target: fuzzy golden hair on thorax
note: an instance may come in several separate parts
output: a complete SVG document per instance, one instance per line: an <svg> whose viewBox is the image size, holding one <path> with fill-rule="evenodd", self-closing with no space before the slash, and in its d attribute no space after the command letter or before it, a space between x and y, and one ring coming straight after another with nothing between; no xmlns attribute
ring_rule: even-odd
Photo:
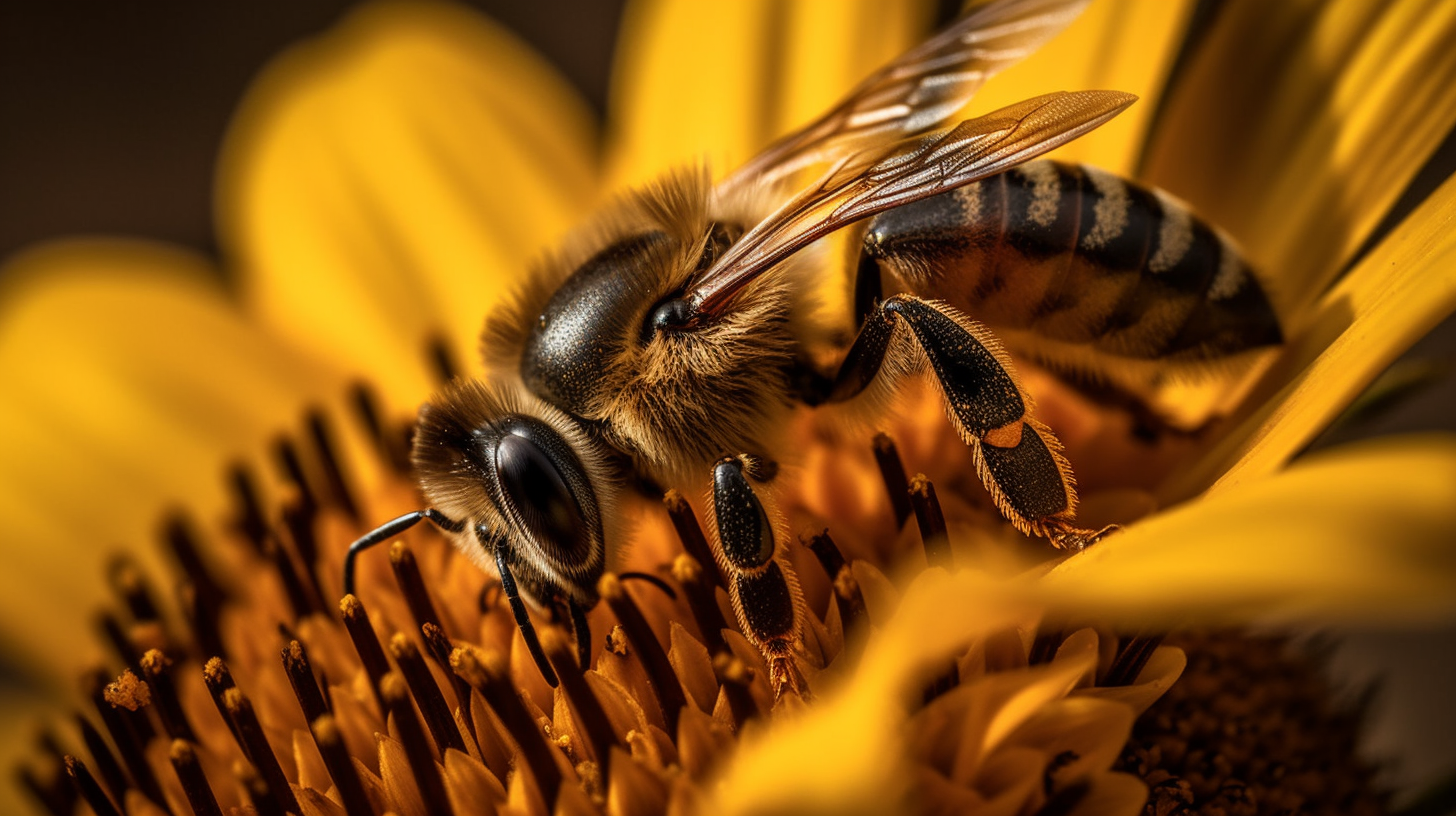
<svg viewBox="0 0 1456 816"><path fill-rule="evenodd" d="M585 318L596 324L586 372L569 384L576 404L558 406L597 424L609 443L630 455L642 473L670 484L689 484L706 479L712 462L725 455L762 454L774 449L772 430L790 407L788 376L796 345L790 322L801 270L778 270L748 284L725 313L705 324L680 331L646 331L653 309L683 292L725 236L732 240L762 219L766 207L752 196L717 202L706 169L673 173L619 201L539 267L512 302L487 320L481 348L491 378L518 378L537 361L530 359L533 332L547 331L547 315L562 292L590 285L582 282L609 263L612 287L630 291Z"/></svg>

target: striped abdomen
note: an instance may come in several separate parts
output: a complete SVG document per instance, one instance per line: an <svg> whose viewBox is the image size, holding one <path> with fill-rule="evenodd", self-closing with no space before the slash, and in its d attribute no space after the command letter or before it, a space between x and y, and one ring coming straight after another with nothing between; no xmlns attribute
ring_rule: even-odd
<svg viewBox="0 0 1456 816"><path fill-rule="evenodd" d="M1040 160L960 189L880 214L870 223L865 250L896 274L912 292L945 301L992 327L1024 331L1044 340L1124 359L1210 359L1281 341L1277 319L1264 292L1228 239L1189 212L1185 205L1162 192L1140 187L1095 168Z"/></svg>

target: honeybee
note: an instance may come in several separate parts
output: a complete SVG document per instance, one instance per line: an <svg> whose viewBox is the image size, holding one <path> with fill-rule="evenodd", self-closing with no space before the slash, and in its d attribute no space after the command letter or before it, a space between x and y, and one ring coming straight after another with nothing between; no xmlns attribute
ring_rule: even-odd
<svg viewBox="0 0 1456 816"><path fill-rule="evenodd" d="M1030 160L1106 122L1134 101L1131 95L1108 91L1049 93L952 126L943 125L989 76L1034 50L1078 15L1087 0L1005 0L978 8L871 76L822 117L779 141L715 185L704 172L677 172L625 198L580 241L543 264L511 305L488 317L481 341L487 377L451 383L420 410L411 458L429 508L392 520L352 544L346 560L346 592L358 553L426 519L450 534L461 551L500 580L526 644L549 683L557 682L535 634L527 605L568 613L584 669L591 655L585 613L598 602L597 585L624 536L618 511L629 475L656 485L707 488L709 537L742 633L763 652L776 694L804 687L796 659L804 605L785 551L787 537L763 487L775 471L776 434L791 411L833 403L880 403L906 379L928 369L946 397L947 417L973 453L980 478L1008 521L1063 548L1082 548L1104 532L1078 528L1073 474L1052 431L1035 419L1006 352L985 324L1039 338L1050 352L1082 366L1115 359L1223 356L1278 339L1278 324L1260 287L1230 244L1172 200L1089 168ZM803 250L822 237L870 218L856 270L857 332L828 371L809 358L802 318L809 289L827 265ZM826 167L811 186L787 191L801 169ZM897 291L883 298L882 278Z"/></svg>

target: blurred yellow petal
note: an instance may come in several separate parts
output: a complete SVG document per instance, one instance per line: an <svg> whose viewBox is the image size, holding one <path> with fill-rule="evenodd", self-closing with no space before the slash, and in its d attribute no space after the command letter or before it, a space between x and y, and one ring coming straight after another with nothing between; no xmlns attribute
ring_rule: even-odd
<svg viewBox="0 0 1456 816"><path fill-rule="evenodd" d="M930 3L918 2L886 4L877 0L819 0L787 4L770 0L744 0L728 3L705 3L694 0L640 0L627 7L617 48L610 108L613 186L644 183L657 177L667 168L708 160L719 175L746 161L776 137L820 114L861 79L914 44L930 29Z"/></svg>
<svg viewBox="0 0 1456 816"><path fill-rule="evenodd" d="M0 588L9 619L31 623L6 629L30 665L46 667L68 678L85 651L93 610L73 599L105 597L103 559L117 544L152 540L163 504L183 502L206 518L226 507L224 464L267 450L271 436L297 422L301 404L340 391L342 378L273 340L242 319L203 260L179 251L140 242L78 241L41 247L17 258L0 273L0 376L7 385L0 400L0 422L7 443L0 464L0 502L10 546Z"/></svg>
<svg viewBox="0 0 1456 816"><path fill-rule="evenodd" d="M1442 0L1345 0L1270 4L1256 0L1235 0L1224 9L1178 87L1171 93L1145 167L1147 179L1193 202L1200 212L1241 240L1257 267L1265 271L1282 314L1292 314L1318 297L1456 122L1456 5Z"/></svg>
<svg viewBox="0 0 1456 816"><path fill-rule="evenodd" d="M585 106L547 64L502 29L461 7L425 2L368 4L322 37L289 51L269 68L246 100L225 146L220 172L219 231L242 274L250 304L270 328L357 371L370 373L397 408L413 408L429 387L423 338L436 334L452 342L456 355L469 359L484 314L527 270L534 257L558 239L592 201L595 179L593 128Z"/></svg>
<svg viewBox="0 0 1456 816"><path fill-rule="evenodd" d="M1086 162L1123 175L1135 174L1146 131L1157 108L1166 77L1178 52L1194 3L1188 0L1097 0L1062 33L1027 59L990 81L969 106L969 111L988 112L1035 95L1060 90L1114 89L1137 94L1139 101L1113 121L1055 151L1051 156L1069 161Z"/></svg>
<svg viewBox="0 0 1456 816"><path fill-rule="evenodd" d="M1415 622L1456 613L1456 548L1451 547L1451 530L1456 527L1456 436L1433 435L1370 441L1309 457L1284 472L1249 481L1142 521L1058 565L1036 584L1047 601L1105 619L1170 627L1182 621L1242 623L1254 620L1282 622Z"/></svg>
<svg viewBox="0 0 1456 816"><path fill-rule="evenodd" d="M1453 175L1332 290L1304 323L1291 327L1291 340L1244 401L1252 413L1236 415L1230 428L1197 463L1178 472L1161 492L1167 501L1189 497L1216 480L1215 491L1276 470L1313 440L1400 354L1456 308L1456 179Z"/></svg>

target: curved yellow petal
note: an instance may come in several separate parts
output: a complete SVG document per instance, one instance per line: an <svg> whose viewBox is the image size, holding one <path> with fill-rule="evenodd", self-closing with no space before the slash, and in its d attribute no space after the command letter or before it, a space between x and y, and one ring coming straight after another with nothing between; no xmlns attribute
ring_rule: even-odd
<svg viewBox="0 0 1456 816"><path fill-rule="evenodd" d="M1126 176L1135 172L1147 129L1157 108L1168 73L1177 55L1195 2L1185 0L1096 0L1074 23L1031 57L991 80L970 104L970 112L985 113L1033 96L1054 91L1099 89L1125 91L1138 95L1139 101L1111 122L1050 154L1052 158L1089 163Z"/></svg>
<svg viewBox="0 0 1456 816"><path fill-rule="evenodd" d="M271 65L248 95L225 145L219 180L219 229L228 252L241 268L248 303L279 333L378 379L397 407L413 409L429 385L425 340L433 334L449 341L458 357L469 358L485 314L526 272L535 256L555 242L594 198L594 130L584 105L554 71L511 35L463 7L430 2L367 4L317 40L296 47Z"/></svg>
<svg viewBox="0 0 1456 816"><path fill-rule="evenodd" d="M746 161L774 138L822 113L856 82L915 43L929 29L929 3L919 2L887 4L876 0L818 0L787 4L770 0L741 0L729 3L704 3L693 0L640 0L627 6L616 52L610 104L611 179L614 186L648 182L670 168L708 160L719 174Z"/></svg>
<svg viewBox="0 0 1456 816"><path fill-rule="evenodd" d="M1432 435L1368 441L1309 457L1284 472L1241 484L1142 521L1056 566L1036 587L1049 602L1127 623L1171 626L1190 620L1202 623L1265 621L1334 622L1413 622L1456 615L1456 508L1456 436Z"/></svg>
<svg viewBox="0 0 1456 816"><path fill-rule="evenodd" d="M1454 175L1334 288L1302 323L1291 327L1291 340L1245 399L1246 411L1235 415L1215 446L1195 463L1183 469L1160 491L1169 502L1189 496L1213 484L1216 491L1277 470L1334 420L1400 354L1456 308L1456 179Z"/></svg>
<svg viewBox="0 0 1456 816"><path fill-rule="evenodd" d="M138 242L76 242L41 247L17 258L0 273L6 285L0 292L0 427L6 441L0 467L0 518L5 518L6 568L0 572L6 646L66 678L86 654L95 606L103 596L103 561L116 547L153 541L162 509L183 502L207 519L222 511L226 497L225 464L261 452L274 435L297 424L301 405L343 387L339 376L262 334L240 316L203 260L180 251Z"/></svg>
<svg viewBox="0 0 1456 816"><path fill-rule="evenodd" d="M1440 0L1307 0L1273 4L1252 0L1236 0L1225 7L1169 101L1148 153L1146 178L1193 202L1200 212L1241 240L1256 265L1274 282L1273 293L1282 314L1296 314L1323 291L1456 122L1456 5Z"/></svg>

